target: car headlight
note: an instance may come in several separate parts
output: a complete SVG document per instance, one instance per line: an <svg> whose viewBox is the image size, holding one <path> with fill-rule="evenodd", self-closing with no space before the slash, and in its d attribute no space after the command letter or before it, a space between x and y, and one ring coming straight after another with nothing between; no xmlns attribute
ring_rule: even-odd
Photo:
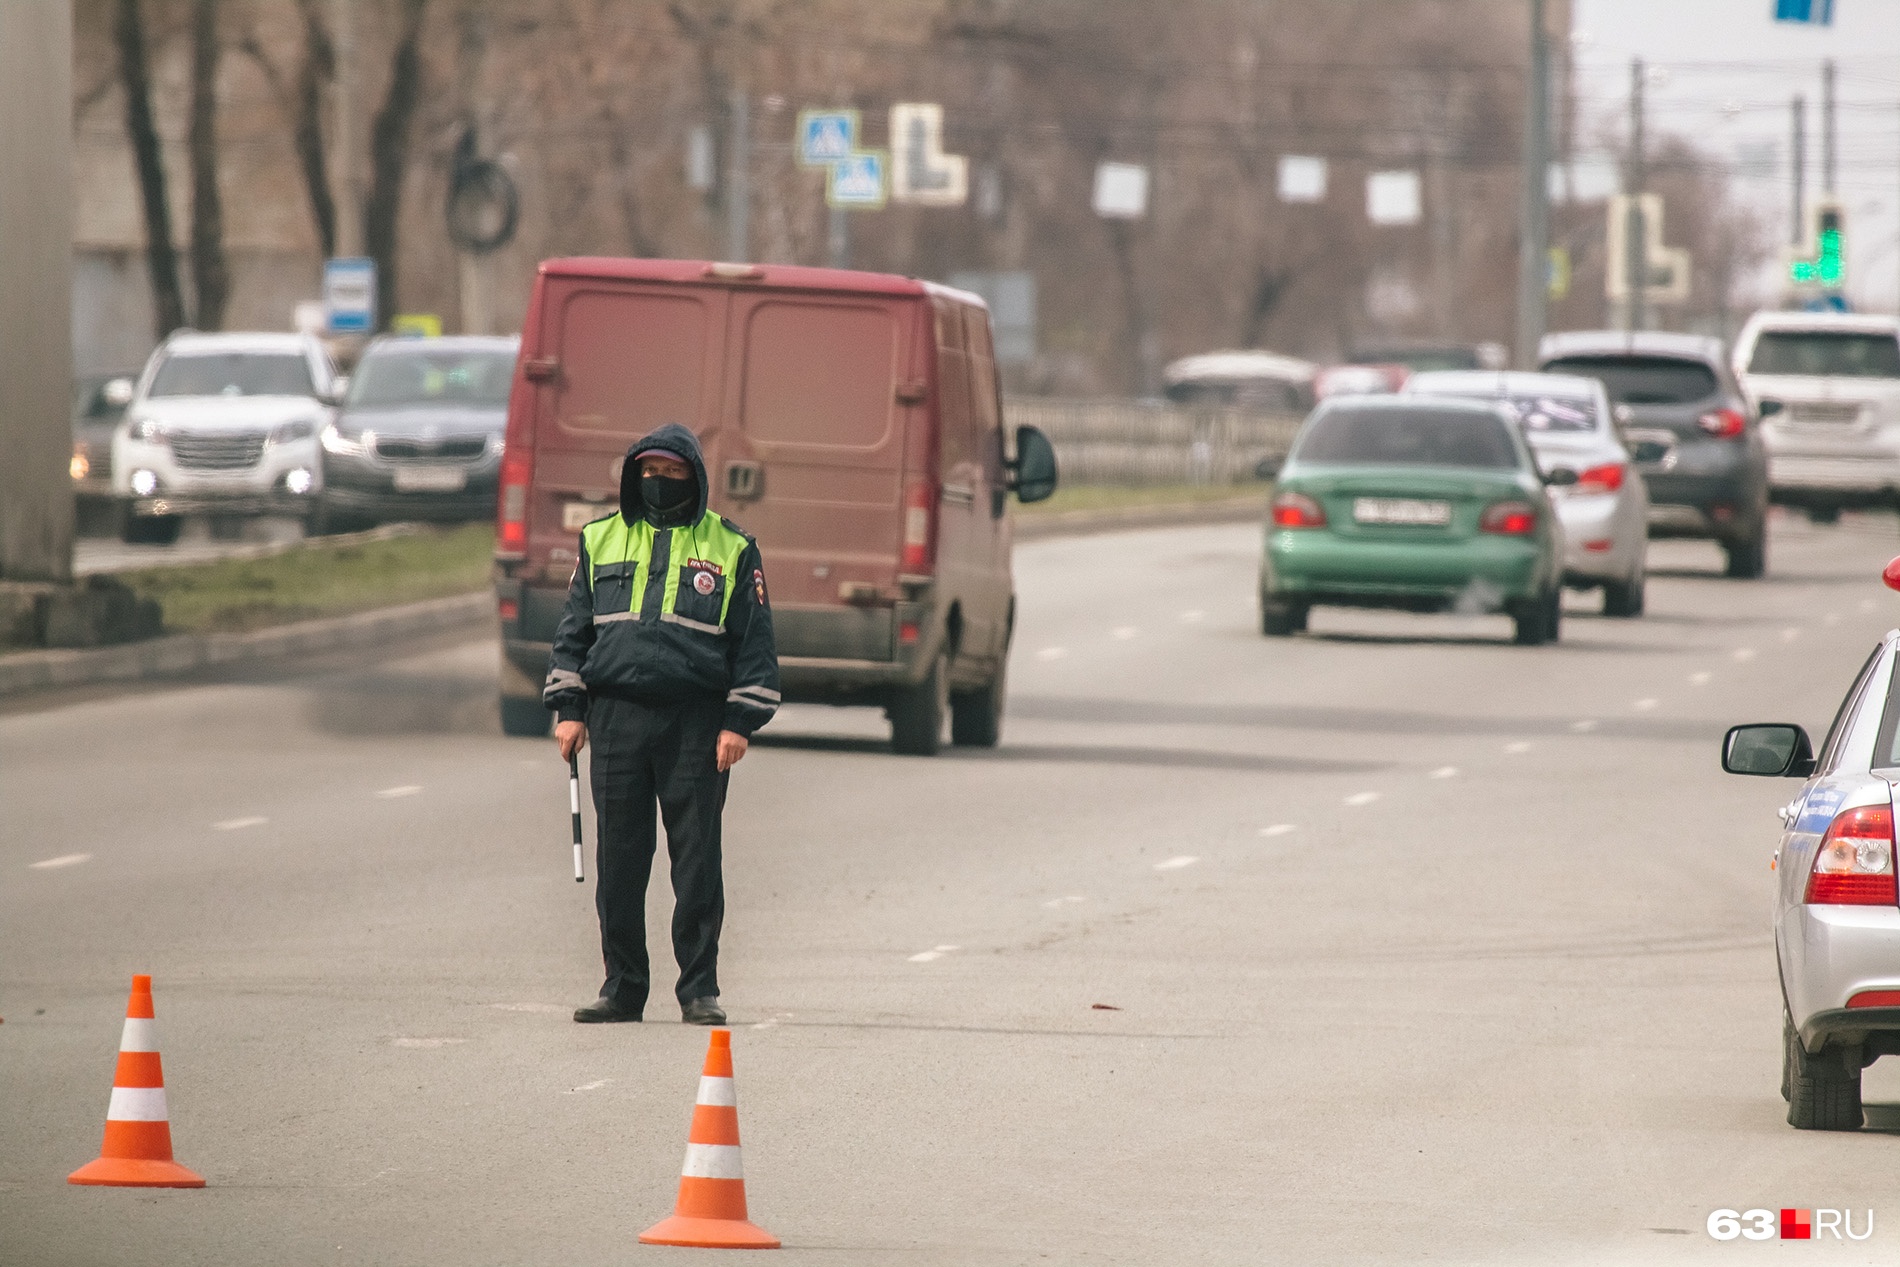
<svg viewBox="0 0 1900 1267"><path fill-rule="evenodd" d="M69 465L69 473L71 478L76 481L83 481L89 476L91 468L90 458L84 444L75 444Z"/></svg>
<svg viewBox="0 0 1900 1267"><path fill-rule="evenodd" d="M272 431L270 438L271 444L285 444L309 438L315 433L315 426L310 420L295 420L280 424Z"/></svg>
<svg viewBox="0 0 1900 1267"><path fill-rule="evenodd" d="M333 423L325 427L320 436L320 442L327 452L343 456L363 456L373 442L373 432L348 428L342 428Z"/></svg>
<svg viewBox="0 0 1900 1267"><path fill-rule="evenodd" d="M130 429L130 434L133 438L150 443L164 444L168 442L169 436L163 424L152 418L144 418L133 423Z"/></svg>

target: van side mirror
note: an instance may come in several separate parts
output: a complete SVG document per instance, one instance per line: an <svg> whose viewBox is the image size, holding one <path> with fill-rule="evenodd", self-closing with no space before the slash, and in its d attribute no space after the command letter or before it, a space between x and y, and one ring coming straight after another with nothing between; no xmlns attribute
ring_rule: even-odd
<svg viewBox="0 0 1900 1267"><path fill-rule="evenodd" d="M1733 727L1726 733L1722 750L1722 767L1727 773L1773 777L1806 777L1813 773L1815 761L1809 737L1801 726L1788 724L1752 724Z"/></svg>
<svg viewBox="0 0 1900 1267"><path fill-rule="evenodd" d="M1578 472L1573 469L1565 467L1557 467L1543 474L1542 480L1545 485L1556 487L1566 487L1576 485L1579 481Z"/></svg>
<svg viewBox="0 0 1900 1267"><path fill-rule="evenodd" d="M135 384L131 378L122 377L109 380L102 386L101 395L104 403L114 408L123 409L131 403L135 393Z"/></svg>
<svg viewBox="0 0 1900 1267"><path fill-rule="evenodd" d="M1256 478L1263 481L1269 481L1277 478L1284 464L1284 458L1276 455L1270 455L1260 459L1253 470Z"/></svg>
<svg viewBox="0 0 1900 1267"><path fill-rule="evenodd" d="M1015 438L1016 459L1009 466L1011 475L1010 486L1022 503L1029 503L1048 499L1056 490L1058 479L1057 460L1052 444L1040 430L1024 424L1016 429Z"/></svg>

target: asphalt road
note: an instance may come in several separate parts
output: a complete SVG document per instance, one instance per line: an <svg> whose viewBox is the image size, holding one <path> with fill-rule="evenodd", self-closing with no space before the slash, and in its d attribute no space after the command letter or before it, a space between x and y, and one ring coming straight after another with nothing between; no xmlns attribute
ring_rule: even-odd
<svg viewBox="0 0 1900 1267"><path fill-rule="evenodd" d="M1890 517L1827 528L1778 523L1767 581L1728 582L1704 543L1657 543L1646 618L1605 621L1574 597L1561 646L1512 647L1507 621L1318 611L1309 637L1265 641L1254 623L1255 528L1206 526L1039 542L1017 552L1021 618L1003 748L926 760L887 756L875 714L789 708L737 772L727 822L728 921L723 960L753 1218L785 1240L787 1260L831 1264L1655 1263L1755 1255L1703 1232L1713 1208L1875 1208L1875 1239L1813 1252L1836 1263L1892 1260L1894 1135L1797 1133L1783 1123L1768 862L1789 783L1722 776L1716 740L1732 721L1794 719L1820 731L1867 650L1900 608L1877 574L1900 540ZM566 1016L599 982L590 888L571 881L563 769L548 744L500 738L491 719L493 644L478 640L301 673L8 706L0 733L0 1264L589 1264L682 1257L633 1240L671 1208L705 1034L679 1026L664 983L643 1026L577 1027ZM96 1154L129 975L152 972L178 1158L210 1181L199 1193L73 1189L63 1176ZM1874 1125L1900 1132L1900 1071L1868 1070Z"/></svg>

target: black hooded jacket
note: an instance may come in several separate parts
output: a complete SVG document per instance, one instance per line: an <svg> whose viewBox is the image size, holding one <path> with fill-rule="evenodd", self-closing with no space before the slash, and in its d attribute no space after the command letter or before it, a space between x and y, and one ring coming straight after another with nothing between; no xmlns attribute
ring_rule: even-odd
<svg viewBox="0 0 1900 1267"><path fill-rule="evenodd" d="M725 700L723 728L748 737L772 717L779 701L779 678L771 618L758 546L743 530L709 511L709 485L698 439L684 426L667 423L629 447L622 472L618 519L635 525L647 517L635 454L657 449L680 457L696 474L698 498L690 524L674 528L655 527L648 578L643 594L601 600L618 608L614 619L597 621L594 569L584 530L565 610L554 638L544 701L563 720L584 720L589 696L600 695L661 705L716 698ZM745 538L738 564L724 580L730 594L721 630L662 615L667 562L676 548L686 552L711 524Z"/></svg>

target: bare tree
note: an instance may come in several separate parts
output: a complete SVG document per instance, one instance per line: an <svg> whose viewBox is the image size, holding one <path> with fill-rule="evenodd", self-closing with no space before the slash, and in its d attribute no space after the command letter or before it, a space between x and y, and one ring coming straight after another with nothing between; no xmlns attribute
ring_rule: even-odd
<svg viewBox="0 0 1900 1267"><path fill-rule="evenodd" d="M125 96L126 131L133 153L145 224L147 266L153 298L155 336L161 340L186 322L160 141L154 120L146 32L139 0L118 0L114 37L118 49L119 75Z"/></svg>
<svg viewBox="0 0 1900 1267"><path fill-rule="evenodd" d="M298 164L320 252L325 259L336 254L337 208L330 182L323 121L326 91L336 74L335 46L320 9L320 0L295 0L302 34L302 44L294 80L287 79L253 26L239 39L239 48L259 66L290 129Z"/></svg>
<svg viewBox="0 0 1900 1267"><path fill-rule="evenodd" d="M389 85L373 123L371 145L371 186L363 206L365 248L377 265L379 301L378 324L385 327L397 309L398 273L398 220L403 182L407 174L412 126L421 97L423 73L419 45L426 0L401 0L398 32L392 56Z"/></svg>
<svg viewBox="0 0 1900 1267"><path fill-rule="evenodd" d="M191 264L194 293L195 324L203 330L221 330L231 282L224 248L222 207L218 181L219 156L216 127L217 103L216 83L220 61L219 0L194 0L191 18L192 47L190 116L188 146L192 185Z"/></svg>

